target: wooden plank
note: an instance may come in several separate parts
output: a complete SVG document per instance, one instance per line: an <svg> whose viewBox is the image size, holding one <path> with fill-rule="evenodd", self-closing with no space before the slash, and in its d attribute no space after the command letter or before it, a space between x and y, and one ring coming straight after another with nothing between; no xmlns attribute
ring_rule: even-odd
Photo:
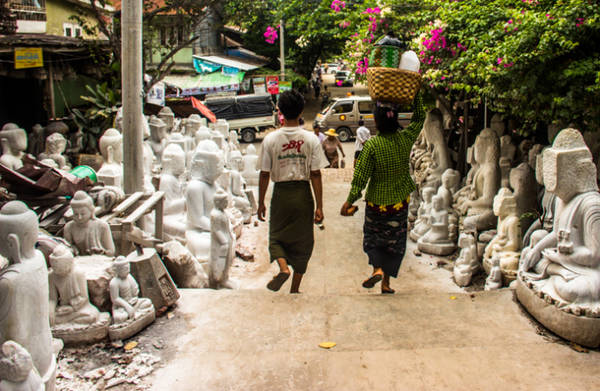
<svg viewBox="0 0 600 391"><path fill-rule="evenodd" d="M144 215L153 209L154 205L158 202L162 200L164 196L164 192L158 191L153 194L136 209L127 217L123 221L124 226L135 223L137 221Z"/></svg>
<svg viewBox="0 0 600 391"><path fill-rule="evenodd" d="M124 212L131 207L143 197L143 192L136 192L128 197L113 209L113 211L101 217L100 219L107 222L111 219L120 215Z"/></svg>

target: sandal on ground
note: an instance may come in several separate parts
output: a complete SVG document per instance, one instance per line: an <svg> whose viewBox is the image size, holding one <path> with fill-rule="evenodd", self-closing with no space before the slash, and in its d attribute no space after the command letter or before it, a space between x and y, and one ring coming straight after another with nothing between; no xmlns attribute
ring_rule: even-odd
<svg viewBox="0 0 600 391"><path fill-rule="evenodd" d="M365 288L373 288L376 283L382 280L383 276L380 274L372 274L367 280L363 281L362 286Z"/></svg>
<svg viewBox="0 0 600 391"><path fill-rule="evenodd" d="M273 278L267 285L267 289L274 291L278 291L285 282L289 278L290 274L291 273L287 273L281 272L274 276Z"/></svg>
<svg viewBox="0 0 600 391"><path fill-rule="evenodd" d="M395 292L395 290L391 288L387 288L387 289L382 288L381 291L382 294L394 294Z"/></svg>

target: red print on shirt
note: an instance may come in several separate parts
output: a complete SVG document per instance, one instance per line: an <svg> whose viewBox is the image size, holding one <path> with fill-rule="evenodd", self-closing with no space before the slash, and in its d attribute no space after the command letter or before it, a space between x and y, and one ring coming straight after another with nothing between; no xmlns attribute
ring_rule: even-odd
<svg viewBox="0 0 600 391"><path fill-rule="evenodd" d="M296 149L299 154L301 149L301 148L304 143L303 139L298 141L292 140L288 143L283 145L282 153L289 150Z"/></svg>

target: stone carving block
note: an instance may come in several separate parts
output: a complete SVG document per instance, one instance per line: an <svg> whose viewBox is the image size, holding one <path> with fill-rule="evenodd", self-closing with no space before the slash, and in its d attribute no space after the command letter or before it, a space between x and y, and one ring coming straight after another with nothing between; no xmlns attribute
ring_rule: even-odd
<svg viewBox="0 0 600 391"><path fill-rule="evenodd" d="M163 307L168 307L172 305L179 299L180 295L174 283L155 249L151 248L144 248L141 254L136 251L129 254L127 259L130 263L131 274L139 284L141 296L150 299L155 308L159 309Z"/></svg>

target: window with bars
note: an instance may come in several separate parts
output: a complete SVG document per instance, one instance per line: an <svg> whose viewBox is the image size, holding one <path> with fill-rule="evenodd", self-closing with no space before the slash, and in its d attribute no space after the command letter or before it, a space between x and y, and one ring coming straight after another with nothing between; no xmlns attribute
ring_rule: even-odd
<svg viewBox="0 0 600 391"><path fill-rule="evenodd" d="M42 21L46 21L46 15L45 0L9 0L9 6L15 15L17 20Z"/></svg>

